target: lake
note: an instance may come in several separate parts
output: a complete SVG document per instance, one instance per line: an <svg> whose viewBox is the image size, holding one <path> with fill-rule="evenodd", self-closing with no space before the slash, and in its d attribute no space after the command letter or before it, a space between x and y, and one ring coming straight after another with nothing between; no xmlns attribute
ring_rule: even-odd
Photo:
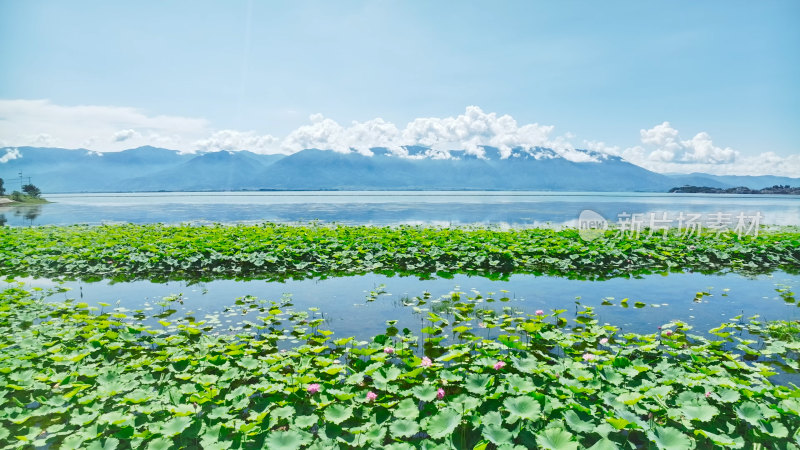
<svg viewBox="0 0 800 450"><path fill-rule="evenodd" d="M419 328L419 317L413 306L428 310L455 290L470 296L494 297L495 302L482 301L484 307L500 310L507 306L531 315L537 310L566 309L565 317L574 317L576 302L596 308L599 320L622 328L624 332L652 333L671 320L685 321L701 334L739 314L749 317L755 315L767 320L800 320L800 304L787 302L779 295L778 288L798 292L800 276L777 272L770 275L747 277L736 274L710 275L695 273L672 273L667 276L651 275L635 278L619 278L601 281L573 280L557 277L516 274L504 281L458 275L451 279L438 278L423 280L413 277L389 277L377 274L323 279L289 280L284 282L221 280L190 284L183 282L154 283L147 281L114 283L69 281L61 283L45 279L23 279L26 285L47 288L60 284L71 290L53 297L58 300L72 298L96 306L100 301L131 310L143 309L154 312L164 297L179 295L183 303L174 303L177 317L189 313L201 321L205 316L216 317L219 332L239 328L243 319L257 322L257 312L225 314L224 309L235 304L235 298L250 296L267 301L279 301L288 294L295 310L319 309L326 319L326 326L340 336L355 336L363 340L383 332L386 320L399 320L399 327ZM423 298L426 291L431 297L424 305L418 305L414 297Z"/></svg>
<svg viewBox="0 0 800 450"><path fill-rule="evenodd" d="M383 225L418 224L442 226L476 224L503 227L554 226L575 226L580 212L586 209L596 211L611 223L619 222L622 214L641 214L645 225L651 213L660 218L667 217L671 226L679 226L678 215L697 214L705 220L719 213L728 214L733 224L737 215L760 216L760 223L774 225L800 225L800 196L763 195L636 193L536 192L467 191L448 192L428 191L403 192L373 191L366 192L333 191L294 191L290 192L242 192L83 194L57 194L45 195L52 204L0 208L0 222L12 226L120 223L250 223L267 221L285 223L302 223L313 221L354 225Z"/></svg>
<svg viewBox="0 0 800 450"><path fill-rule="evenodd" d="M570 280L565 278L516 274L504 281L458 275L451 279L420 280L414 277L391 277L375 274L317 280L290 280L283 282L220 280L194 284L182 282L156 283L145 281L122 283L64 281L70 292L54 295L55 300L74 298L96 306L101 302L151 315L172 307L176 310L172 318L190 315L197 320L207 320L219 333L236 332L248 321L257 323L260 312L250 303L236 305L235 299L250 295L267 302L291 300L293 310L320 309L309 314L326 319L324 327L333 330L337 336L355 336L363 340L384 332L387 320L398 320L398 326L418 331L427 311L437 309L456 290L469 297L481 296L481 307L500 311L507 308L524 313L565 309L564 317L574 317L579 304L595 307L599 321L620 327L625 332L652 333L672 319L688 323L699 335L737 315L760 315L762 319L800 320L800 307L781 296L779 289L799 292L800 276L781 272L753 277L731 274L676 273L599 281ZM229 192L109 194L60 194L47 196L54 204L0 209L0 220L12 226L124 223L253 223L257 222L304 223L315 221L353 225L476 225L509 228L540 226L576 226L581 211L593 210L613 224L625 213L673 219L671 226L677 226L676 217L695 214L705 219L717 214L759 216L763 225L800 225L800 197L688 194L548 192L325 192ZM53 280L24 279L28 286L51 287L59 283ZM179 299L165 306L164 297L175 296ZM157 319L150 318L149 324L159 327Z"/></svg>

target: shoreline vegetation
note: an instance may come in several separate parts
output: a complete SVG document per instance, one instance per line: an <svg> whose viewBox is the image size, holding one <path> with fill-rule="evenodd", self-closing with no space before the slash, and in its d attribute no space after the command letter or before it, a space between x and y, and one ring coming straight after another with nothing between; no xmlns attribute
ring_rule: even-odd
<svg viewBox="0 0 800 450"><path fill-rule="evenodd" d="M791 187L788 185L777 185L761 189L751 189L743 186L724 189L720 188L691 186L687 185L680 187L674 187L667 192L672 193L696 193L719 194L750 194L757 195L761 194L766 195L800 195L800 187Z"/></svg>
<svg viewBox="0 0 800 450"><path fill-rule="evenodd" d="M768 273L777 270L800 273L800 228L784 227L772 230L761 229L757 236L704 231L688 236L675 229L650 235L646 230L635 236L608 230L598 239L584 241L576 229L557 230L542 228L507 230L468 227L446 228L412 226L380 227L309 224L304 226L266 223L260 225L149 225L55 226L3 228L0 232L0 273L7 275L92 280L205 280L226 278L283 280L377 273L391 275L436 276L446 278L456 274L478 275L493 278L505 278L514 273L552 275L578 279L599 279L681 271L712 273L729 271L746 274Z"/></svg>
<svg viewBox="0 0 800 450"><path fill-rule="evenodd" d="M38 198L27 196L23 196L22 198L14 199L10 196L0 196L0 207L9 206L21 206L28 205L47 204L51 202L43 198Z"/></svg>

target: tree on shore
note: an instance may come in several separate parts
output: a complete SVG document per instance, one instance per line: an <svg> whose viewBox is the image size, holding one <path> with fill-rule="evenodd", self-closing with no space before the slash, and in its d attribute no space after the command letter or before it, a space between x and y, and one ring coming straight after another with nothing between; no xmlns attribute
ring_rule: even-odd
<svg viewBox="0 0 800 450"><path fill-rule="evenodd" d="M41 192L39 188L32 184L27 184L21 187L24 193L32 197L37 198L41 195Z"/></svg>
<svg viewBox="0 0 800 450"><path fill-rule="evenodd" d="M0 179L0 195L4 195L5 194L4 181L1 177Z"/></svg>

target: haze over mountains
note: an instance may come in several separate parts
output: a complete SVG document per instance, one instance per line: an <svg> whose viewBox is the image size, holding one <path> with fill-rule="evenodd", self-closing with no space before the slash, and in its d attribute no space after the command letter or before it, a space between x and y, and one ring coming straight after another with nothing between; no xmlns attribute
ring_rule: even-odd
<svg viewBox="0 0 800 450"><path fill-rule="evenodd" d="M373 148L371 157L357 152L345 153L326 150L308 149L289 155L266 155L245 151L222 151L193 154L185 154L163 148L143 147L117 152L100 153L79 149L18 147L0 149L0 175L9 191L15 188L21 171L26 183L27 177L45 193L94 192L263 190L516 190L638 192L666 192L672 187L686 185L726 188L741 186L758 189L777 184L800 186L800 178L769 176L717 176L705 174L668 175L652 172L616 157L587 150L577 150L586 162L566 159L549 148L513 149L510 157L503 159L497 149L485 146L483 158L461 151L437 153L423 147L406 147L409 157L402 157L382 148Z"/></svg>

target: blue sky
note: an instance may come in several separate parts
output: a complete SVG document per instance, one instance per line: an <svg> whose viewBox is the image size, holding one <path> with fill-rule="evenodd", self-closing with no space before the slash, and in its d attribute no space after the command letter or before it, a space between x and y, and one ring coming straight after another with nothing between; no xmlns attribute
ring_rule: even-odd
<svg viewBox="0 0 800 450"><path fill-rule="evenodd" d="M589 147L619 155L659 171L690 171L708 166L710 171L800 172L800 28L800 1L523 2L377 1L370 2L150 1L131 2L4 0L0 2L0 140L7 145L42 144L112 150L150 142L187 151L253 145L256 151L294 151L297 146L333 139L332 148L374 131L377 117L397 128L397 133L421 137L424 131L407 132L409 123L419 118L437 118L437 123L418 123L425 131L477 119L485 124L507 115L520 127L536 123L544 144ZM454 129L439 141L451 145L463 134ZM752 168L765 152L774 164ZM511 142L537 142L521 131ZM368 130L349 130L354 120ZM381 138L370 135L364 141L382 143ZM469 116L472 104L483 113Z"/></svg>

